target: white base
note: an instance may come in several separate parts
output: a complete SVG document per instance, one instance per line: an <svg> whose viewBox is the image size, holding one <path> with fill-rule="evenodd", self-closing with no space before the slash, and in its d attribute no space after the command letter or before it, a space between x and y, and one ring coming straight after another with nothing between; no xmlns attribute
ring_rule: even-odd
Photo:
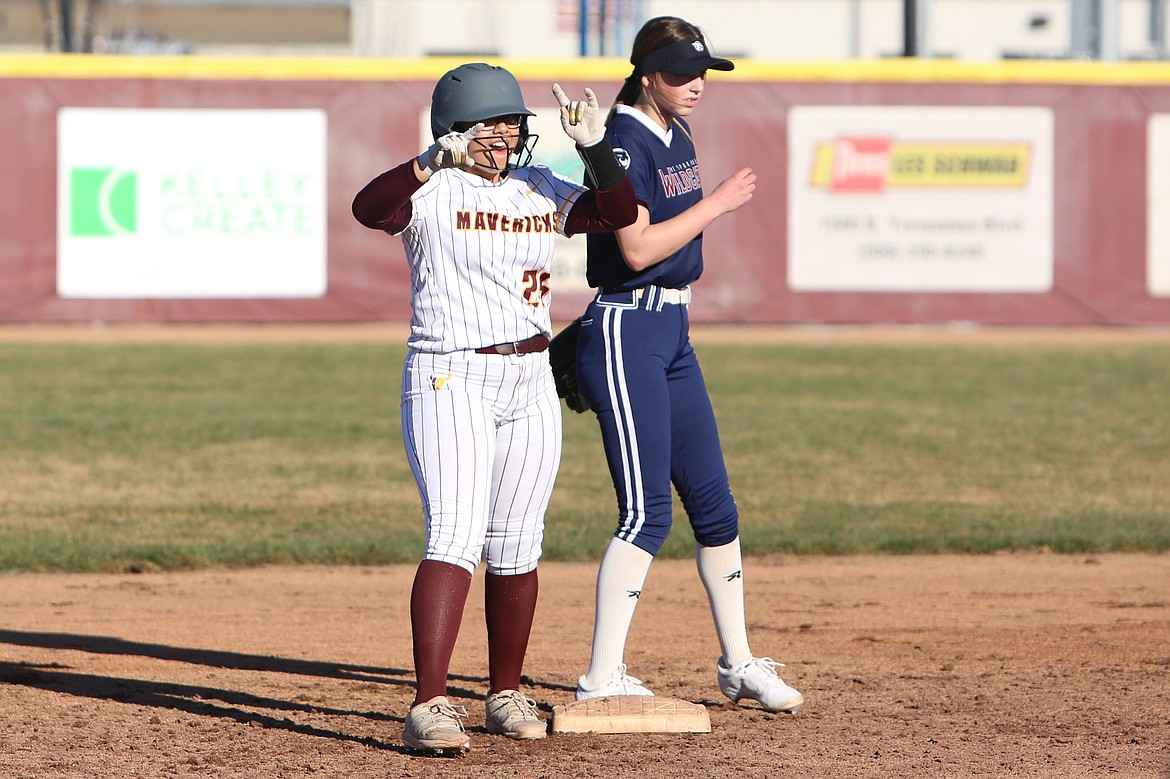
<svg viewBox="0 0 1170 779"><path fill-rule="evenodd" d="M710 719L706 709L700 705L676 699L658 696L610 696L569 703L553 708L552 732L607 733L681 732L711 732Z"/></svg>

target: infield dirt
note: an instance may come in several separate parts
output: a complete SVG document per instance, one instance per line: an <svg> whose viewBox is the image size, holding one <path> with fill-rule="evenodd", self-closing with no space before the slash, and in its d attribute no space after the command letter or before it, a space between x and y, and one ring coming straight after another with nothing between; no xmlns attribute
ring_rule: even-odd
<svg viewBox="0 0 1170 779"><path fill-rule="evenodd" d="M782 674L809 699L797 716L776 715L723 700L713 679L717 645L701 586L690 561L659 560L654 564L631 632L627 657L632 672L660 693L708 706L712 734L552 735L540 741L514 742L484 732L483 698L487 690L481 575L477 577L452 667L451 694L468 711L473 751L458 760L410 756L400 747L401 720L413 694L407 602L414 566L374 568L270 568L236 571L87 575L7 574L0 577L0 773L6 777L351 777L777 777L1170 777L1170 555L1028 555L750 559L745 566L751 639L756 653L788 663ZM588 660L595 565L556 563L541 566L541 596L523 690L547 712L569 699Z"/></svg>

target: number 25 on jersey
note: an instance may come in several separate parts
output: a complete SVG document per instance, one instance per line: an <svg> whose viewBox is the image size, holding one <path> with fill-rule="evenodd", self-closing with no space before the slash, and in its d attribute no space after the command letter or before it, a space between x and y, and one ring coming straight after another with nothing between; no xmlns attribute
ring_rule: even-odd
<svg viewBox="0 0 1170 779"><path fill-rule="evenodd" d="M550 272L534 269L530 269L523 272L523 279L524 289L523 296L529 305L538 308L544 305L544 300L550 292L548 284L551 276Z"/></svg>

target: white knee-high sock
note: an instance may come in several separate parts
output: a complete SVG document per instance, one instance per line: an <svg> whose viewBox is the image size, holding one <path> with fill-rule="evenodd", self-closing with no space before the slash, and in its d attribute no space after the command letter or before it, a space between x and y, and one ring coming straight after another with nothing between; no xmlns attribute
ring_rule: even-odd
<svg viewBox="0 0 1170 779"><path fill-rule="evenodd" d="M586 678L586 687L595 687L604 681L624 659L624 647L628 632L653 556L630 543L615 537L610 542L599 566L596 590L595 617L590 666Z"/></svg>
<svg viewBox="0 0 1170 779"><path fill-rule="evenodd" d="M742 562L740 541L738 537L730 543L717 547L706 547L696 543L696 561L700 578L706 590L725 665L730 668L750 658L751 654L746 627Z"/></svg>

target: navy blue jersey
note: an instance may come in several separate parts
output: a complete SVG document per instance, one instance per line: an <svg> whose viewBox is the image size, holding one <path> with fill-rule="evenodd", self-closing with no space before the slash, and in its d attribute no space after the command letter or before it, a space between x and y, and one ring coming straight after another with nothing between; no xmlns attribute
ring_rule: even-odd
<svg viewBox="0 0 1170 779"><path fill-rule="evenodd" d="M652 224L663 222L685 211L703 198L695 148L684 119L676 119L670 131L664 131L642 112L626 106L618 106L618 113L607 124L607 134L616 156L626 169L638 202L646 206ZM634 271L624 262L614 233L597 233L588 235L587 281L591 287L612 291L625 291L649 285L681 289L698 279L703 269L701 233L673 255L641 271Z"/></svg>

